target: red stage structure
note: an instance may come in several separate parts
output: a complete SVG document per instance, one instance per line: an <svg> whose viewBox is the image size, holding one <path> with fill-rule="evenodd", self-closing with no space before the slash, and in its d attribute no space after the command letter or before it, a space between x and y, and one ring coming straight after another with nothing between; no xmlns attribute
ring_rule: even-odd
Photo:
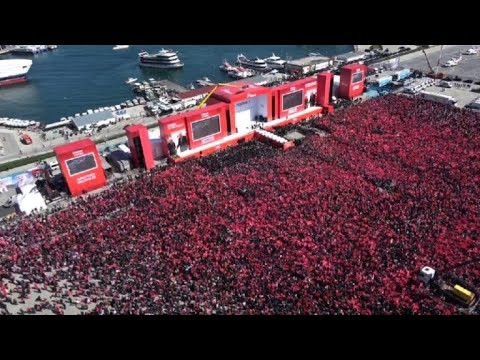
<svg viewBox="0 0 480 360"><path fill-rule="evenodd" d="M130 150L131 152L132 162L135 168L143 168L149 170L155 166L152 145L148 135L148 130L146 126L139 124L135 125L131 125L126 128L126 133Z"/></svg>
<svg viewBox="0 0 480 360"><path fill-rule="evenodd" d="M257 122L267 122L272 120L272 110L271 101L272 103L271 89L264 87L246 83L239 83L234 86L225 85L220 87L214 92L209 100L208 104L215 104L221 102L228 104L228 131L230 134L247 132L252 130L252 123Z"/></svg>
<svg viewBox="0 0 480 360"><path fill-rule="evenodd" d="M347 65L341 68L340 77L340 83L339 87L338 92L339 97L346 99L354 99L362 95L364 91L365 81L367 73L367 66L359 64L350 64L352 65Z"/></svg>
<svg viewBox="0 0 480 360"><path fill-rule="evenodd" d="M331 103L333 88L333 84L334 74L329 72L325 72L317 75L317 105L318 105L325 109L325 112L333 112L333 107Z"/></svg>
<svg viewBox="0 0 480 360"><path fill-rule="evenodd" d="M224 103L220 102L203 108L167 117L159 120L159 124L162 141L163 153L169 154L168 143L172 141L177 152L188 150L192 150L213 142L220 140L228 135L227 114L226 114L228 106Z"/></svg>
<svg viewBox="0 0 480 360"><path fill-rule="evenodd" d="M102 187L106 185L106 179L101 159L98 153L96 145L91 139L86 139L60 146L54 148L57 160L71 195L76 196L83 194Z"/></svg>
<svg viewBox="0 0 480 360"><path fill-rule="evenodd" d="M288 83L272 88L274 100L272 105L274 110L274 118L277 119L293 115L306 109L312 106L315 106L317 102L318 80L312 77L307 78Z"/></svg>

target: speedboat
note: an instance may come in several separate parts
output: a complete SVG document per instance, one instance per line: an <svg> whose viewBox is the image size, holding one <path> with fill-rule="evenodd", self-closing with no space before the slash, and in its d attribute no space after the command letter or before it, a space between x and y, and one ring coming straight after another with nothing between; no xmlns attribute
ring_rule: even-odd
<svg viewBox="0 0 480 360"><path fill-rule="evenodd" d="M126 84L131 84L136 82L137 80L137 78L129 78L126 82Z"/></svg>
<svg viewBox="0 0 480 360"><path fill-rule="evenodd" d="M219 67L221 71L228 72L233 70L235 68L232 65L227 62L227 60L224 60L223 64Z"/></svg>
<svg viewBox="0 0 480 360"><path fill-rule="evenodd" d="M115 45L113 48L113 50L119 50L128 49L129 47L129 45Z"/></svg>
<svg viewBox="0 0 480 360"><path fill-rule="evenodd" d="M196 80L196 83L203 86L213 85L213 82L207 77L203 77L202 79L198 80Z"/></svg>

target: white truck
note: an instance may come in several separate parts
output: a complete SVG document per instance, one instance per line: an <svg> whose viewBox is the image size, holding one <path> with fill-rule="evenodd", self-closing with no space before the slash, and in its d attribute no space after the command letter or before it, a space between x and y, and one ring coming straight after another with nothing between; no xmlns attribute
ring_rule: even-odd
<svg viewBox="0 0 480 360"><path fill-rule="evenodd" d="M449 105L455 105L458 101L453 97L452 96L435 93L424 91L420 91L417 96L422 99Z"/></svg>

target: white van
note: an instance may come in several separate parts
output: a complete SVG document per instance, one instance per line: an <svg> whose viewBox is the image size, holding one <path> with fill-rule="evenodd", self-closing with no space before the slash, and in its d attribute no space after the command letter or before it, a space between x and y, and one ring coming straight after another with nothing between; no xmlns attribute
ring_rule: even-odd
<svg viewBox="0 0 480 360"><path fill-rule="evenodd" d="M118 149L126 153L130 154L131 152L129 147L124 144L120 144L116 147L118 147Z"/></svg>
<svg viewBox="0 0 480 360"><path fill-rule="evenodd" d="M453 87L451 82L443 80L440 82L440 86L446 88L451 88Z"/></svg>
<svg viewBox="0 0 480 360"><path fill-rule="evenodd" d="M58 161L54 160L56 161L49 162L48 164L51 169L51 170L55 170L59 169L59 165Z"/></svg>

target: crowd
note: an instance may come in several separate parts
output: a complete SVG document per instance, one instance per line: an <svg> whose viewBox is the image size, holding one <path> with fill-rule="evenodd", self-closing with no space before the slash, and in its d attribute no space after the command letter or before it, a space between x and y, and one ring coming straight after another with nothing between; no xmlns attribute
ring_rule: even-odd
<svg viewBox="0 0 480 360"><path fill-rule="evenodd" d="M47 309L62 314L66 302L76 302L85 313L101 314L449 314L458 312L457 307L442 300L416 279L419 269L427 264L440 272L454 271L455 265L480 256L478 237L480 219L480 124L478 115L429 102L390 95L314 120L311 125L329 136L318 136L313 132L293 149L283 152L257 142L250 142L214 155L162 170L155 170L73 203L68 209L48 215L20 219L0 230L0 303L12 302L14 293L21 294L21 301L29 296L38 296L34 291L48 290L54 295L50 300L40 299L32 312ZM480 265L473 263L457 274L475 286L480 286Z"/></svg>

